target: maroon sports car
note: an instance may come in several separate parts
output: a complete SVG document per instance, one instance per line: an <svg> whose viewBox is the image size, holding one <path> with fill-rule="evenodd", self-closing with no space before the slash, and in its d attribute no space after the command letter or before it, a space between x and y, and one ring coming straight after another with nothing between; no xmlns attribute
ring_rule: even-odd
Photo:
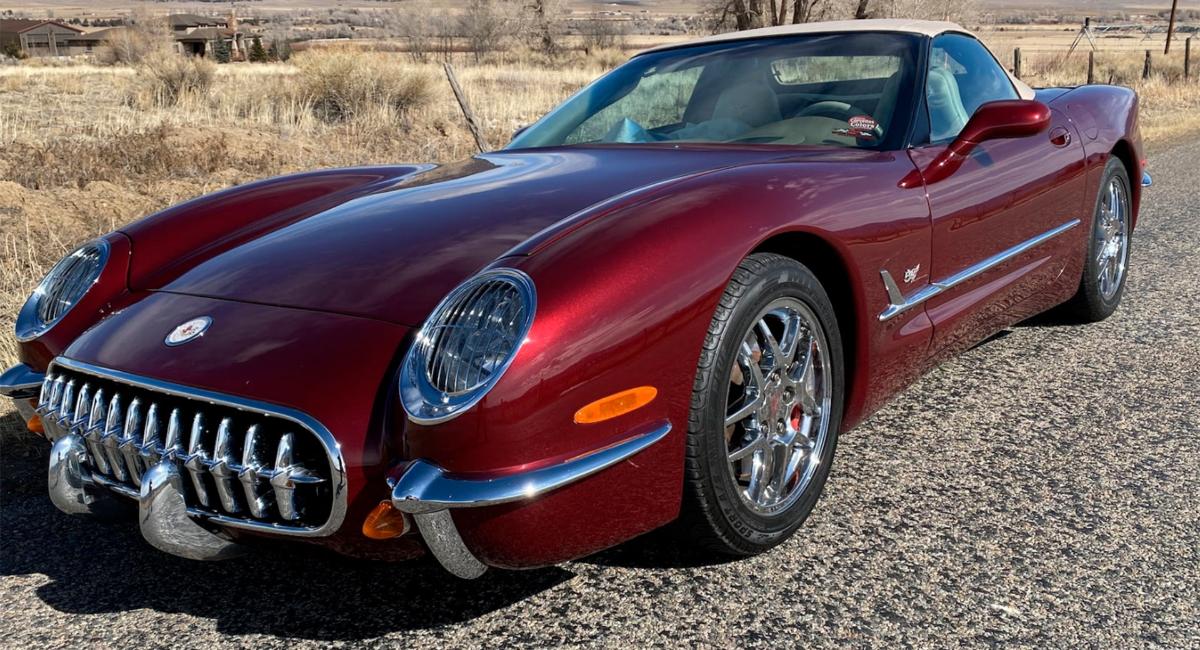
<svg viewBox="0 0 1200 650"><path fill-rule="evenodd" d="M1121 300L1144 174L1134 92L1106 85L1033 90L1011 76L974 36L951 23L857 20L727 34L643 52L563 103L500 150L459 163L325 170L250 183L172 207L80 247L52 269L17 316L21 362L0 376L0 389L53 444L48 473L50 498L64 513L108 513L136 501L141 532L158 549L197 560L231 557L267 538L310 540L347 553L400 559L429 552L458 577L475 577L488 567L530 567L581 557L674 521L692 545L733 556L763 552L791 536L813 509L829 473L837 439L932 365L1021 320L1055 307L1085 322L1108 317Z"/></svg>

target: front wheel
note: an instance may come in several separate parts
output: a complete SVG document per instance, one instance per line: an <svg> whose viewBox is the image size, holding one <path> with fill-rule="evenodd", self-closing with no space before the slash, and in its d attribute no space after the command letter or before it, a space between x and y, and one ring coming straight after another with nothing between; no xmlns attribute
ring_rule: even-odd
<svg viewBox="0 0 1200 650"><path fill-rule="evenodd" d="M715 313L705 341L694 386L688 436L685 500L682 521L690 540L718 553L747 556L764 551L788 539L814 509L828 475L840 426L843 397L843 351L836 318L828 296L814 274L795 260L774 254L754 254L743 261L734 274Z"/></svg>
<svg viewBox="0 0 1200 650"><path fill-rule="evenodd" d="M1070 312L1079 320L1086 322L1097 322L1105 319L1115 311L1123 296L1128 268L1132 225L1132 207L1129 175L1120 159L1111 157L1103 173L1091 232L1089 236L1083 275L1079 289L1067 306Z"/></svg>

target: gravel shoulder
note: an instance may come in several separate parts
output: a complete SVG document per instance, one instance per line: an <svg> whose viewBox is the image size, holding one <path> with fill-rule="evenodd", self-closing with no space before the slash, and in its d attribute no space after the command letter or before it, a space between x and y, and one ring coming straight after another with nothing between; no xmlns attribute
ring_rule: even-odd
<svg viewBox="0 0 1200 650"><path fill-rule="evenodd" d="M800 534L770 554L736 562L705 564L672 548L656 534L578 562L527 572L492 571L476 582L456 582L428 561L397 565L349 560L301 546L218 564L196 564L155 552L139 538L134 521L103 523L60 515L45 496L45 448L16 439L16 414L0 415L0 646L196 647L201 646L409 645L432 646L700 644L752 646L1049 645L1200 647L1200 381L1200 213L1193 146L1179 146L1150 158L1156 186L1146 191L1125 303L1109 321L1084 327L1042 321L1013 328L929 374L867 423L842 438L825 496Z"/></svg>

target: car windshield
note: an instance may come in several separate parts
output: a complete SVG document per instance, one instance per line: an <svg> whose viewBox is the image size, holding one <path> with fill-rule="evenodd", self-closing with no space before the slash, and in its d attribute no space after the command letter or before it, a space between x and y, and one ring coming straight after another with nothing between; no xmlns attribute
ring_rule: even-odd
<svg viewBox="0 0 1200 650"><path fill-rule="evenodd" d="M671 49L638 56L583 89L515 138L508 149L588 144L672 143L690 142L789 145L833 145L874 149L899 148L909 119L920 38L909 34L858 32L769 38Z"/></svg>

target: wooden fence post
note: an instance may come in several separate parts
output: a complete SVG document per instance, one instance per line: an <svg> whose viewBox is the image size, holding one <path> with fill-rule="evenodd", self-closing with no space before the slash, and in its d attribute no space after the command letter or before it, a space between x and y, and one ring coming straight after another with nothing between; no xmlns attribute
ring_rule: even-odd
<svg viewBox="0 0 1200 650"><path fill-rule="evenodd" d="M1018 47L1013 50L1013 73L1015 77L1019 79L1021 76L1021 49Z"/></svg>
<svg viewBox="0 0 1200 650"><path fill-rule="evenodd" d="M1185 41L1183 75L1185 80L1190 79L1190 63L1191 55L1190 57L1192 37L1188 37Z"/></svg>
<svg viewBox="0 0 1200 650"><path fill-rule="evenodd" d="M1088 61L1087 78L1087 84L1094 84L1094 65L1095 51L1089 51Z"/></svg>
<svg viewBox="0 0 1200 650"><path fill-rule="evenodd" d="M454 95L463 113L469 130L474 138L477 148L481 153L488 150L488 146L482 135L474 114L469 105L465 95L460 86L457 80L453 69L450 63L446 62L443 66Z"/></svg>
<svg viewBox="0 0 1200 650"><path fill-rule="evenodd" d="M1144 65L1142 78L1147 81L1150 77L1152 68L1151 55L1151 51L1146 49L1145 56Z"/></svg>

